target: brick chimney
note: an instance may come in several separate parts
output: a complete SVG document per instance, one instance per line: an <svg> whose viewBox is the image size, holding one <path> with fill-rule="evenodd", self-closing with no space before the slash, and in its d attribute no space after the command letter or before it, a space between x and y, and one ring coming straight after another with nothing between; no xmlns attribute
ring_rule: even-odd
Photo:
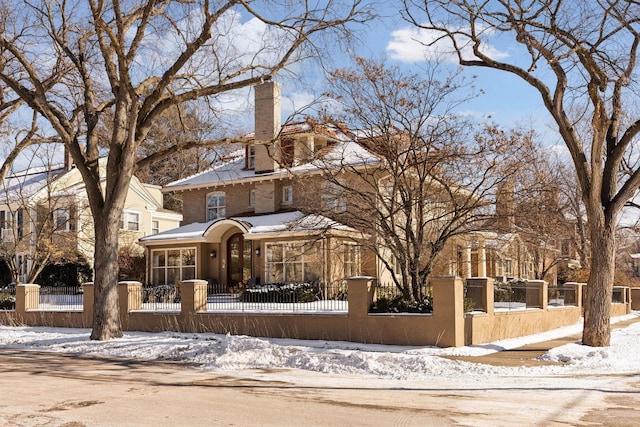
<svg viewBox="0 0 640 427"><path fill-rule="evenodd" d="M255 174L272 172L278 168L280 154L280 150L278 144L272 141L279 134L281 125L281 85L271 81L266 81L254 87L255 95Z"/></svg>
<svg viewBox="0 0 640 427"><path fill-rule="evenodd" d="M500 230L504 232L509 231L513 231L515 227L515 185L509 180L498 183L496 201L496 216L498 221L497 223Z"/></svg>

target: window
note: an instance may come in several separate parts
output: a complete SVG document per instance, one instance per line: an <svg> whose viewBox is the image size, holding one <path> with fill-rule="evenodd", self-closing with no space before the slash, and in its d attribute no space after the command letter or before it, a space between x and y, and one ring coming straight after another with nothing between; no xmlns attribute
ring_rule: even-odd
<svg viewBox="0 0 640 427"><path fill-rule="evenodd" d="M249 205L250 207L254 207L256 202L256 190L254 189L255 190L251 190L249 196Z"/></svg>
<svg viewBox="0 0 640 427"><path fill-rule="evenodd" d="M11 212L9 211L0 210L0 241L13 241L13 233L11 229Z"/></svg>
<svg viewBox="0 0 640 427"><path fill-rule="evenodd" d="M226 214L226 197L224 192L216 192L210 193L207 197L207 221L225 218Z"/></svg>
<svg viewBox="0 0 640 427"><path fill-rule="evenodd" d="M21 208L19 208L16 213L16 221L17 237L21 239L24 235L24 210Z"/></svg>
<svg viewBox="0 0 640 427"><path fill-rule="evenodd" d="M19 278L19 280L22 284L26 282L28 278L28 259L26 255L22 254L16 254L16 263L17 271Z"/></svg>
<svg viewBox="0 0 640 427"><path fill-rule="evenodd" d="M344 277L347 278L361 275L360 274L360 264L359 260L360 256L359 251L359 247L353 242L343 242L344 248L343 254L344 256Z"/></svg>
<svg viewBox="0 0 640 427"><path fill-rule="evenodd" d="M331 182L327 182L324 186L323 191L323 199L324 205L326 209L331 210L335 212L342 212L346 211L346 201L344 198L344 189L337 184Z"/></svg>
<svg viewBox="0 0 640 427"><path fill-rule="evenodd" d="M285 204L291 204L293 201L293 186L284 186L282 190L282 203Z"/></svg>
<svg viewBox="0 0 640 427"><path fill-rule="evenodd" d="M152 285L164 285L168 284L173 285L185 280L190 280L195 278L196 266L196 248L183 248L179 249L152 250Z"/></svg>
<svg viewBox="0 0 640 427"><path fill-rule="evenodd" d="M255 169L255 155L256 149L255 145L247 145L246 148L246 168L249 169Z"/></svg>
<svg viewBox="0 0 640 427"><path fill-rule="evenodd" d="M56 208L54 214L54 219L55 229L58 231L71 231L75 230L75 225L71 209L67 208Z"/></svg>
<svg viewBox="0 0 640 427"><path fill-rule="evenodd" d="M152 234L156 234L159 233L159 221L157 220L152 220L152 224L151 231Z"/></svg>
<svg viewBox="0 0 640 427"><path fill-rule="evenodd" d="M284 242L280 243L267 243L265 248L267 253L266 260L266 269L265 280L271 283L284 282L288 283L292 282L313 281L320 278L319 270L321 255L320 245L318 243L302 242Z"/></svg>
<svg viewBox="0 0 640 427"><path fill-rule="evenodd" d="M509 277L512 277L513 275L513 264L512 260L507 260L504 262L505 268L505 275Z"/></svg>
<svg viewBox="0 0 640 427"><path fill-rule="evenodd" d="M126 211L122 215L120 221L120 229L128 231L140 231L140 214L136 212Z"/></svg>

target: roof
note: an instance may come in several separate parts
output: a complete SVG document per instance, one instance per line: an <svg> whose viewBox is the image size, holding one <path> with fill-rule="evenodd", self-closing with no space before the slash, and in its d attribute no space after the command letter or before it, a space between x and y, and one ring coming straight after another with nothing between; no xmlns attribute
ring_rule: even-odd
<svg viewBox="0 0 640 427"><path fill-rule="evenodd" d="M0 203L4 203L9 202L27 199L33 196L55 178L66 172L66 169L61 165L56 165L48 167L46 166L32 168L14 173L5 178L4 182L0 187Z"/></svg>
<svg viewBox="0 0 640 427"><path fill-rule="evenodd" d="M232 152L223 163L218 164L207 170L196 174L167 184L164 191L173 191L236 183L240 181L261 181L299 174L318 172L330 168L337 168L346 166L355 167L380 163L381 159L368 151L349 136L339 126L330 124L323 126L324 132L318 132L319 126L308 123L285 125L282 134L300 134L312 132L330 135L335 142L318 153L318 157L310 162L296 166L271 172L256 174L254 170L245 168L245 149Z"/></svg>
<svg viewBox="0 0 640 427"><path fill-rule="evenodd" d="M238 226L245 230L245 234L254 235L288 232L298 232L321 231L327 229L353 232L357 230L317 214L305 215L299 211L289 212L250 216L223 218L201 223L192 223L174 229L140 238L141 243L150 242L204 239L209 232L219 224L233 222Z"/></svg>

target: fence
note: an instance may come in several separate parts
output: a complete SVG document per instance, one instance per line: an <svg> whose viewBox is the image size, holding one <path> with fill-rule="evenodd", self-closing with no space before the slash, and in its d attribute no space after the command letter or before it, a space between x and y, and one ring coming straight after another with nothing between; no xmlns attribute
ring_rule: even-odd
<svg viewBox="0 0 640 427"><path fill-rule="evenodd" d="M83 310L83 290L81 286L72 287L44 286L39 288L39 308L42 310Z"/></svg>
<svg viewBox="0 0 640 427"><path fill-rule="evenodd" d="M347 286L340 289L325 288L314 296L317 301L302 302L296 299L284 301L241 301L242 298L255 299L257 294L274 295L268 290L245 297L235 294L233 302L224 302L228 308L236 304L261 304L262 309L212 311L207 281L201 280L183 281L177 289L167 288L167 294L153 288L145 289L137 282L121 282L118 286L120 321L124 330L147 331L167 331L228 333L281 338L332 340L382 344L457 346L483 343L537 333L576 323L582 314L582 284L566 284L565 288L550 288L544 281L531 281L520 291L524 296L525 310L496 310L494 302L495 290L493 279L484 278L468 279L466 286L460 277L437 277L431 281L432 311L428 313L370 314L370 308L379 289L374 278L350 278ZM0 323L39 326L88 327L92 325L94 293L93 284L85 284L82 294L83 310L67 309L63 311L43 310L40 304L41 288L37 285L19 285L16 289L16 310L0 312ZM629 313L631 309L629 288L620 288L615 293L618 302L612 303L612 316ZM325 302L344 304L346 309L328 311L318 306ZM465 300L472 301L474 310L465 314ZM289 292L307 294L303 286L295 287ZM301 310L302 304L310 304L313 309ZM343 299L348 288L348 305ZM287 305L287 311L278 308ZM576 305L570 305L573 298Z"/></svg>
<svg viewBox="0 0 640 427"><path fill-rule="evenodd" d="M348 312L348 290L346 281L342 283L327 284L315 283L278 283L252 286L247 288L234 288L233 292L221 291L218 287L207 284L207 312L264 312L279 313L283 312L304 313L317 313Z"/></svg>

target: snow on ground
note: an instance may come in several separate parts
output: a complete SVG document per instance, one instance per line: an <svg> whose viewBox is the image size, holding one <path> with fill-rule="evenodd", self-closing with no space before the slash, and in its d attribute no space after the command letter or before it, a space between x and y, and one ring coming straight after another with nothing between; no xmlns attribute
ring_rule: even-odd
<svg viewBox="0 0 640 427"><path fill-rule="evenodd" d="M241 371L265 369L288 369L330 374L369 377L392 380L422 380L435 377L464 379L468 381L479 381L489 376L521 376L587 375L640 373L640 321L625 328L612 330L611 347L595 348L572 343L556 348L543 355L542 359L567 363L563 365L528 367L505 367L451 360L440 356L451 355L481 355L581 332L581 323L540 334L482 345L457 348L411 347L371 345L347 342L313 341L261 338L242 336L166 332L160 333L126 332L123 338L104 342L89 340L90 330L40 327L14 327L0 326L0 349L5 348L89 355L97 357L130 358L141 360L174 361L195 364L204 369L226 371ZM640 311L614 319L613 322L640 317Z"/></svg>

